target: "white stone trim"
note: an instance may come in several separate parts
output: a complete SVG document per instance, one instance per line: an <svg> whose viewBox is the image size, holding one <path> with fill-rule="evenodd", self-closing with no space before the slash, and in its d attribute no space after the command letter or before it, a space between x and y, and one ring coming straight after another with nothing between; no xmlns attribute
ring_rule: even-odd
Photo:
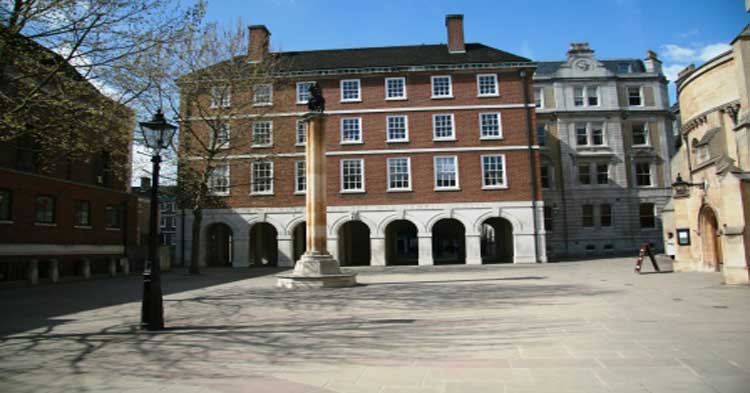
<svg viewBox="0 0 750 393"><path fill-rule="evenodd" d="M58 244L33 244L17 243L15 244L0 244L0 255L5 256L19 256L42 255L51 255L55 256L64 255L97 255L120 254L124 254L124 247L121 245L105 245L83 244L72 245Z"/></svg>

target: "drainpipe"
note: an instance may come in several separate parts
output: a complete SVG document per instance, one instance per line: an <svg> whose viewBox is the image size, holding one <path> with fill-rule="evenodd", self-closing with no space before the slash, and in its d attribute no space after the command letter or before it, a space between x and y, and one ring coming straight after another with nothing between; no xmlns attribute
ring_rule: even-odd
<svg viewBox="0 0 750 393"><path fill-rule="evenodd" d="M181 253L181 260L180 262L182 267L186 267L185 252L185 240L184 242L185 234L185 208L181 209L181 223L180 227L181 233L180 243Z"/></svg>
<svg viewBox="0 0 750 393"><path fill-rule="evenodd" d="M529 167L531 177L532 193L532 210L533 220L534 240L535 260L536 264L540 262L540 254L538 236L539 232L538 225L537 198L538 191L536 165L535 156L533 150L533 134L531 112L531 108L529 102L529 94L528 89L529 75L527 70L523 69L519 72L523 82L523 93L527 132L528 141Z"/></svg>

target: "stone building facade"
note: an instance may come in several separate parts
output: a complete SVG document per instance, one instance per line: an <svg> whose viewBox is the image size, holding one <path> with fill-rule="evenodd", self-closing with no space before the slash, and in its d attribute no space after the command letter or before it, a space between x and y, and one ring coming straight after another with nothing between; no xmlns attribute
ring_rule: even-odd
<svg viewBox="0 0 750 393"><path fill-rule="evenodd" d="M672 174L690 185L675 186L673 209L665 212L665 239L671 233L675 241L676 251L674 267L678 271L723 271L726 283L749 283L748 265L750 261L750 142L750 113L748 109L750 89L750 36L747 25L740 35L731 43L732 49L714 58L697 68L691 65L680 73L677 84L681 121L680 135L683 142L672 162Z"/></svg>
<svg viewBox="0 0 750 393"><path fill-rule="evenodd" d="M307 88L312 81L321 85L326 102L328 205L328 249L344 265L429 265L443 263L481 264L494 262L527 263L546 262L537 172L538 148L534 139L534 109L531 89L534 64L528 59L479 44L464 42L462 15L447 16L448 44L395 47L272 53L282 59L294 59L278 75L292 81L286 91L265 92L268 106L263 121L252 121L253 113L232 119L231 132L263 133L264 144L241 151L227 151L226 166L216 173L225 208L204 209L199 263L203 265L230 266L267 265L292 266L304 251L305 232L304 125L299 119L307 110ZM250 60L268 56L269 33L264 26L250 27ZM185 246L177 249L190 250L192 217L186 213ZM231 99L242 99L238 91Z"/></svg>
<svg viewBox="0 0 750 393"><path fill-rule="evenodd" d="M642 243L649 242L661 250L662 244L659 213L671 196L669 159L673 144L671 115L667 92L667 82L661 70L661 63L654 52L648 51L646 59L598 59L587 43L573 43L565 61L540 62L533 80L537 110L537 128L541 149L541 177L544 201L547 254L550 258L586 256L603 256L626 253L635 254Z"/></svg>

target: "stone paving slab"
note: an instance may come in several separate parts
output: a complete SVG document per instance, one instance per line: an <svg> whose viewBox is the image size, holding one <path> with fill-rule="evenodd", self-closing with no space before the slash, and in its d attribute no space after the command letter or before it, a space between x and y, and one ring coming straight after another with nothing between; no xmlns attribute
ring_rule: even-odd
<svg viewBox="0 0 750 393"><path fill-rule="evenodd" d="M76 282L30 288L0 288L0 307L6 316L0 324L0 392L211 392L374 393L400 392L433 393L464 392L694 392L733 393L750 391L750 288L723 286L720 273L677 273L633 275L633 258L534 265L355 268L361 286L343 289L282 291L275 288L275 270L208 270L196 278L177 271L164 275L166 331L152 333L138 330L141 284L139 276Z"/></svg>

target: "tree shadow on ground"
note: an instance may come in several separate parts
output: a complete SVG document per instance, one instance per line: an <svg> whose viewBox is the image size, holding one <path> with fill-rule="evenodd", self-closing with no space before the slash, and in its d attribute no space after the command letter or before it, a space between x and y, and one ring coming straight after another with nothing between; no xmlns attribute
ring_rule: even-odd
<svg viewBox="0 0 750 393"><path fill-rule="evenodd" d="M134 274L112 278L78 281L62 282L58 284L28 288L8 288L0 289L0 308L5 315L3 322L0 326L0 337L41 327L52 326L62 323L53 317L106 307L140 301L143 293L143 280L141 275ZM168 295L279 273L288 269L280 268L264 268L242 269L220 268L204 268L201 275L189 275L182 268L162 273L162 288L164 295Z"/></svg>

